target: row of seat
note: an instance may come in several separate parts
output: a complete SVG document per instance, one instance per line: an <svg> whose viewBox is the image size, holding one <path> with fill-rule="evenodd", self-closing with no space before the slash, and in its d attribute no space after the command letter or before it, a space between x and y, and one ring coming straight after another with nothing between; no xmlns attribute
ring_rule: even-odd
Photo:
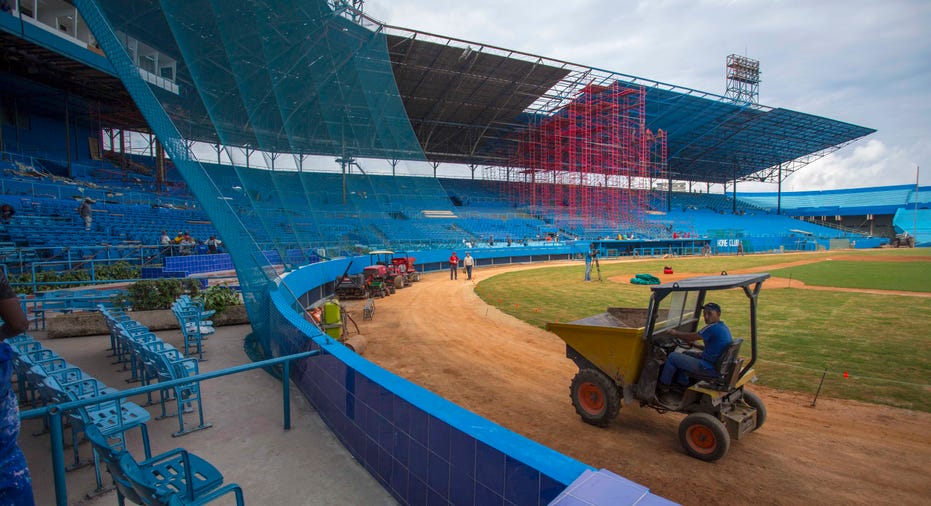
<svg viewBox="0 0 931 506"><path fill-rule="evenodd" d="M112 477L117 488L119 505L127 498L132 502L145 505L176 505L203 504L230 493L234 494L237 506L244 504L242 489L235 483L223 486L223 475L209 462L180 448L138 461L124 448L112 445L106 433L90 430L86 434ZM120 309L100 305L98 309L104 317L110 330L112 349L119 362L132 373L129 381L139 381L144 385L195 376L199 374L198 359L184 355L170 344L163 341ZM159 390L161 413L155 420L178 416L179 430L171 435L177 436L212 427L204 421L199 382L194 381ZM193 428L184 426L184 413L193 413L194 403L198 404L199 424ZM176 403L176 413L168 413L165 403L173 399ZM150 394L146 405L155 404Z"/></svg>
<svg viewBox="0 0 931 506"><path fill-rule="evenodd" d="M212 310L205 310L203 300L191 298L188 294L183 294L172 305L172 311L178 321L184 340L184 356L190 356L189 350L196 350L199 360L205 360L203 356L204 352L203 342L207 336L214 333L215 329L212 321L208 319L216 313Z"/></svg>
<svg viewBox="0 0 931 506"><path fill-rule="evenodd" d="M118 363L123 364L123 369L131 371L131 377L127 382L140 381L143 385L192 377L199 374L198 359L185 356L172 345L165 342L146 327L121 310L100 305L99 310L104 317L110 333L111 346ZM192 432L208 428L213 425L205 423L200 386L199 382L194 381L159 390L159 402L161 409L161 415L156 420L177 416L179 423L179 430L172 435L179 436ZM184 413L193 413L195 402L197 406L199 424L194 427L184 428ZM167 402L175 400L176 410L173 414L168 412ZM155 404L150 393L147 397L146 407Z"/></svg>
<svg viewBox="0 0 931 506"><path fill-rule="evenodd" d="M7 340L14 352L13 363L17 378L19 398L34 406L90 399L118 392L69 362L28 335L23 334ZM86 433L89 427L93 427L107 437L114 440L117 448L125 449L125 432L135 428L140 429L145 454L147 458L151 456L147 425L150 415L146 409L131 401L119 400L92 404L65 412L64 417L71 427L74 462L68 469L75 469L87 464L79 459L79 434ZM94 462L96 468L98 490L102 487L98 461L95 455Z"/></svg>

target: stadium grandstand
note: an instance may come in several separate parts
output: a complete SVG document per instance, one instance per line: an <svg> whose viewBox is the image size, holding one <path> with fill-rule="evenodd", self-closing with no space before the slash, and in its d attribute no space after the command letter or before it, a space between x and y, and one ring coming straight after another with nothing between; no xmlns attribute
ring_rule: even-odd
<svg viewBox="0 0 931 506"><path fill-rule="evenodd" d="M303 318L303 309L332 294L336 275L361 272L373 248L413 251L425 269L441 269L451 250L468 244L480 261L500 263L574 258L595 242L605 255L697 255L707 243L717 254L877 247L906 232L925 245L931 237L931 189L901 186L809 192L781 192L781 182L806 165L874 132L859 125L540 56L388 25L366 16L359 3L338 0L193 2L50 0L14 3L0 18L0 202L16 210L0 227L0 250L6 272L24 285L34 284L36 267L62 271L90 263L123 260L143 267L145 278L235 269L262 359L321 349L326 353L291 370L293 380L335 434L398 502L415 505L414 488L395 488L378 459L392 458L389 448L367 451L364 441L378 441L377 428L362 423L344 408L356 382L370 379L381 400L365 407L404 437L398 405L440 421L445 430L506 457L535 488L520 493L549 503L589 467L443 402L348 351ZM166 255L157 242L162 231L223 239L225 253L207 256L203 243L183 257ZM779 182L775 193L736 193L738 181ZM93 225L86 231L74 208L87 198L93 202ZM475 475L461 474L445 455L429 463L448 467L453 480L476 481ZM433 174L399 175L394 169L400 161L420 164ZM469 168L470 178L444 177L438 173L446 164ZM710 185L724 185L724 193L710 193ZM414 473L406 462L394 472ZM504 487L490 492L505 498Z"/></svg>

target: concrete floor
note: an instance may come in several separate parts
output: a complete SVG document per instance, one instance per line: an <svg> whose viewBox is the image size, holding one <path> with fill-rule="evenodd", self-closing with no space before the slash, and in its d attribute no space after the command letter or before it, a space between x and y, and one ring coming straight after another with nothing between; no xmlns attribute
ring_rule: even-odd
<svg viewBox="0 0 931 506"><path fill-rule="evenodd" d="M205 418L213 427L175 438L170 435L179 429L177 418L154 419L161 412L158 404L148 407L152 419L147 423L153 456L180 446L208 460L225 476L225 483L237 483L243 488L246 504L291 505L343 505L347 504L392 505L397 503L349 453L335 437L293 384L291 390L291 430L283 430L283 404L281 384L261 369L210 380L202 384ZM115 358L108 356L109 336L48 339L40 332L33 332L33 336L67 360L111 387L125 389L139 385L125 383L131 373L111 364ZM49 435L31 435L42 427L41 420L26 420L19 439L33 478L36 504L49 505L55 502ZM219 327L206 342L206 360L200 363L201 372L218 370L250 362L242 349L243 339L252 329L247 326ZM68 504L116 504L116 493L112 491L96 497L87 496L95 489L94 468L90 465L67 473ZM130 450L139 461L143 458L140 431L132 430L127 437ZM159 331L159 338L180 348L180 331ZM65 461L71 464L70 429L65 428ZM78 445L82 459L91 458L89 442ZM197 425L196 413L185 417L185 427ZM145 401L144 397L131 399L141 406ZM231 497L215 504L233 504ZM104 471L104 483L110 483L110 476Z"/></svg>

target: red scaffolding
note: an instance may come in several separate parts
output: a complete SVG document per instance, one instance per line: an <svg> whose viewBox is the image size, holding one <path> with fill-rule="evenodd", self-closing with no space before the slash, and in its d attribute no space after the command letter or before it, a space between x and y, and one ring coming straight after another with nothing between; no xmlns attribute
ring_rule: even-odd
<svg viewBox="0 0 931 506"><path fill-rule="evenodd" d="M585 232L602 235L601 231L621 233L639 231L643 223L643 214L650 204L650 178L663 177L666 167L666 137L663 131L653 132L646 128L645 91L642 87L629 87L615 83L609 86L587 85L565 105L550 115L536 115L521 132L516 135L510 149L508 166L496 169L492 177L502 182L502 191L510 195L511 199L535 208L540 216L554 224L555 228L579 235Z"/></svg>

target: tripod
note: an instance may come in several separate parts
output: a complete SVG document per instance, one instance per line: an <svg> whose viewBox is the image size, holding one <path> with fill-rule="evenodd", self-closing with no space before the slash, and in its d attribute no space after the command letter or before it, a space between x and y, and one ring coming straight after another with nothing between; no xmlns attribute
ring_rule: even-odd
<svg viewBox="0 0 931 506"><path fill-rule="evenodd" d="M597 275L597 279L600 283L601 282L603 281L601 272L600 268L600 264L597 256L593 256L593 261L596 271Z"/></svg>

